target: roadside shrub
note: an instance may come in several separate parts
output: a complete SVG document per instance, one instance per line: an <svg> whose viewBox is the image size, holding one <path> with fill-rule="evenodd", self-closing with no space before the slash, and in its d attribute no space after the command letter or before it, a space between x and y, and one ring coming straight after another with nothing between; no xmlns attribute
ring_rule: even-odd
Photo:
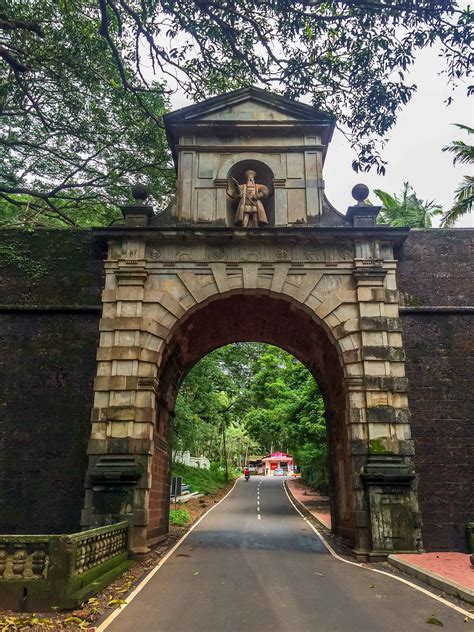
<svg viewBox="0 0 474 632"><path fill-rule="evenodd" d="M190 520L190 516L188 511L184 509L174 509L170 511L169 520L170 524L181 526L185 526Z"/></svg>
<svg viewBox="0 0 474 632"><path fill-rule="evenodd" d="M213 493L226 485L225 477L224 473L217 468L211 466L211 469L197 468L186 466L180 463L172 463L172 476L182 476L183 482L190 486L191 491L196 491L207 495Z"/></svg>

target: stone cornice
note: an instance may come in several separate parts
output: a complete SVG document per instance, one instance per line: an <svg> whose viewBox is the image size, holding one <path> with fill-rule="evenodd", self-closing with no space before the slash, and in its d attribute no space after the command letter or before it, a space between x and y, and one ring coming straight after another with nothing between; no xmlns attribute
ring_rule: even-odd
<svg viewBox="0 0 474 632"><path fill-rule="evenodd" d="M31 305L9 304L0 304L0 313L17 312L33 312L56 313L100 313L102 310L102 304L90 305ZM432 314L460 315L469 315L474 314L474 306L438 306L400 306L399 311L401 315Z"/></svg>
<svg viewBox="0 0 474 632"><path fill-rule="evenodd" d="M136 227L114 226L92 230L99 239L148 239L176 240L197 241L218 240L223 242L239 240L256 241L309 241L316 243L336 239L340 242L351 241L378 240L388 242L398 246L404 242L410 230L409 228L396 228L381 226L359 228L347 227L313 227L309 225L302 227L280 227L244 229L231 227L192 225L147 227Z"/></svg>

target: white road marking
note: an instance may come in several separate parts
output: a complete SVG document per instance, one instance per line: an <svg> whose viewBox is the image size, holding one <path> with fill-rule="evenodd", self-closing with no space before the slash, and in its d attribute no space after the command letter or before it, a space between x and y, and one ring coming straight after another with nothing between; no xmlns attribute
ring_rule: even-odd
<svg viewBox="0 0 474 632"><path fill-rule="evenodd" d="M97 627L93 628L94 632L102 632L122 613L125 608L141 591L169 558L181 545L184 541L195 528L206 516L229 496L235 488L239 479L235 480L234 485L224 497L205 512L190 528L182 537L168 552L153 569L149 572L132 592L124 599L125 603L120 607L116 609Z"/></svg>
<svg viewBox="0 0 474 632"><path fill-rule="evenodd" d="M259 521L261 519L261 515L259 513L257 517L258 519Z"/></svg>
<svg viewBox="0 0 474 632"><path fill-rule="evenodd" d="M295 504L290 496L285 484L283 484L286 494L293 507L297 512L309 525L323 543L333 557L347 564L359 567L372 572L378 573L405 584L426 595L448 607L458 612L468 618L474 620L474 614L440 597L426 589L411 582L403 578L378 569L371 568L359 563L344 559L343 557L339 556L314 525L306 518Z"/></svg>

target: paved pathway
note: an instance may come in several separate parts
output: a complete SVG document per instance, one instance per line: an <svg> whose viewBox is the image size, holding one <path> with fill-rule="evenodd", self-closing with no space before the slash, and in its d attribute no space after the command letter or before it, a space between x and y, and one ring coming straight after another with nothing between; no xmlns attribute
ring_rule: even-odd
<svg viewBox="0 0 474 632"><path fill-rule="evenodd" d="M397 559L408 562L418 567L422 570L425 570L447 579L469 589L474 590L474 570L470 563L470 558L469 554L454 552L431 552L433 553L415 554L396 554Z"/></svg>
<svg viewBox="0 0 474 632"><path fill-rule="evenodd" d="M305 505L305 506L318 521L324 525L327 529L331 530L331 516L330 511L329 498L323 496L317 492L312 490L299 478L289 478L287 482L293 497Z"/></svg>
<svg viewBox="0 0 474 632"><path fill-rule="evenodd" d="M254 630L269 632L286 629L298 632L408 632L439 629L426 621L432 616L441 621L447 631L473 631L472 623L463 623L463 615L409 587L389 577L338 561L329 554L322 543L289 502L280 479L252 477L248 483L240 479L233 492L203 520L135 598L107 628L107 632L240 632Z"/></svg>

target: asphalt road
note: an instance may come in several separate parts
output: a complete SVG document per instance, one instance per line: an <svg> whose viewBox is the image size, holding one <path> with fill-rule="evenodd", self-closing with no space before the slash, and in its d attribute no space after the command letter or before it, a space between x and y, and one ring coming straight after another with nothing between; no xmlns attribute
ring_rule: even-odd
<svg viewBox="0 0 474 632"><path fill-rule="evenodd" d="M248 483L240 479L232 493L201 522L135 598L107 628L107 632L240 632L254 630L261 632L291 631L296 632L390 632L433 631L440 628L426 622L431 617L438 619L447 631L473 631L472 623L465 623L463 615L393 579L337 560L329 554L320 540L288 501L281 479L252 477Z"/></svg>

